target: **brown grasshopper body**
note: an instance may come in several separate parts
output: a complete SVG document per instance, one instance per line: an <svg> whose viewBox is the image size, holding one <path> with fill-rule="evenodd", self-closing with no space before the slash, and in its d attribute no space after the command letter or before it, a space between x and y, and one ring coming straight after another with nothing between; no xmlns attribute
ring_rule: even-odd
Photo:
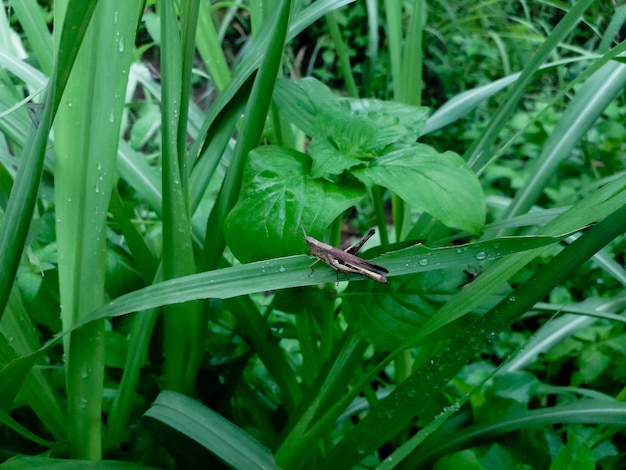
<svg viewBox="0 0 626 470"><path fill-rule="evenodd" d="M316 257L317 259L310 267L313 273L313 267L318 261L323 261L330 267L338 272L360 274L380 283L387 284L388 282L384 274L388 273L387 269L364 260L355 255L368 239L376 232L372 228L360 241L344 250L333 247L314 238L307 236L303 227L304 238L308 246L311 255Z"/></svg>

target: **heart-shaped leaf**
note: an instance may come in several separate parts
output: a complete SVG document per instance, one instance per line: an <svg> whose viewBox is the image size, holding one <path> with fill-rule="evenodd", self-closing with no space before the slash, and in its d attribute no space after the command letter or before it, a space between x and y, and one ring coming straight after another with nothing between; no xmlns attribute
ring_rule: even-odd
<svg viewBox="0 0 626 470"><path fill-rule="evenodd" d="M320 179L314 179L310 176L311 160L307 155L284 147L268 146L251 151L243 176L242 190L238 201L226 220L225 237L232 252L242 262L247 262L306 252L305 244L300 234L300 224L310 231L309 235L319 237L323 232L342 212L356 204L365 194L365 189L357 183L335 183Z"/></svg>

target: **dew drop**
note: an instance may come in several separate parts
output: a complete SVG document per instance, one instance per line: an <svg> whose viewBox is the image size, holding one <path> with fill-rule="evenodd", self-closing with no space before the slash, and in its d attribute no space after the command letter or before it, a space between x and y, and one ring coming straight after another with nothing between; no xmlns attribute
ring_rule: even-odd
<svg viewBox="0 0 626 470"><path fill-rule="evenodd" d="M483 260L487 258L487 255L485 251L481 251L477 253L476 252L475 258L478 260Z"/></svg>
<svg viewBox="0 0 626 470"><path fill-rule="evenodd" d="M428 259L424 258L420 258L422 259L419 259L418 264L421 266L427 266L429 262Z"/></svg>

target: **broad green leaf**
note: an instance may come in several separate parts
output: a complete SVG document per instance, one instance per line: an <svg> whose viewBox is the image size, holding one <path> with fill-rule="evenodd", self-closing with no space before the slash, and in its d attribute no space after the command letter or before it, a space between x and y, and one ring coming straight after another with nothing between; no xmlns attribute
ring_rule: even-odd
<svg viewBox="0 0 626 470"><path fill-rule="evenodd" d="M402 142L410 143L415 141L415 137L418 136L425 125L428 113L428 108L424 107L417 107L398 102L377 100L373 99L348 99L351 111L356 116L365 116L373 120L377 124L387 129L391 129L400 137Z"/></svg>
<svg viewBox="0 0 626 470"><path fill-rule="evenodd" d="M557 457L552 463L550 470L564 470L574 468L581 470L592 470L596 468L596 463L591 449L587 443L575 430L570 428L567 434L567 443L559 452Z"/></svg>
<svg viewBox="0 0 626 470"><path fill-rule="evenodd" d="M299 128L312 137L332 138L340 144L340 150L347 151L357 148L356 143L363 145L362 151L371 152L377 148L381 149L390 144L401 142L409 143L415 140L426 122L427 108L415 107L400 103L368 99L341 98L334 95L331 90L320 82L310 77L299 80L279 80L276 85L274 98L280 111ZM355 126L361 128L356 131Z"/></svg>
<svg viewBox="0 0 626 470"><path fill-rule="evenodd" d="M421 144L394 151L371 162L367 167L353 170L353 175L368 185L380 185L393 191L409 204L428 213L446 225L477 233L481 231L485 218L485 201L480 184L475 175L459 155L451 152L439 153L429 146Z"/></svg>
<svg viewBox="0 0 626 470"><path fill-rule="evenodd" d="M256 150L250 153L243 177L243 189L238 201L226 220L225 235L231 250L240 261L245 262L305 252L304 243L300 235L300 223L309 231L311 236L320 236L338 215L355 204L366 194L362 187L346 184L338 185L325 180L314 180L309 175L311 161L308 156L293 150L280 147L267 146Z"/></svg>
<svg viewBox="0 0 626 470"><path fill-rule="evenodd" d="M399 103L367 99L338 98L324 85L312 78L298 80L282 80L277 83L274 98L281 113L313 139L310 151L311 157L314 161L312 175L317 178L327 174L338 174L356 164L352 159L363 159L368 160L385 153L390 145L400 143L410 144L416 140L425 123L427 110Z"/></svg>
<svg viewBox="0 0 626 470"><path fill-rule="evenodd" d="M326 137L331 135L332 126L324 120L329 116L346 115L349 111L347 103L340 100L333 94L331 90L320 82L312 78L306 78L299 80L291 80L283 79L276 82L273 98L280 112L296 126L311 137Z"/></svg>
<svg viewBox="0 0 626 470"><path fill-rule="evenodd" d="M447 298L454 294L465 280L462 269L455 270L443 270L406 276L393 282L391 287L374 283L352 283L344 293L343 312L347 321L356 332L367 341L384 350L394 350L401 341L405 340L434 314Z"/></svg>

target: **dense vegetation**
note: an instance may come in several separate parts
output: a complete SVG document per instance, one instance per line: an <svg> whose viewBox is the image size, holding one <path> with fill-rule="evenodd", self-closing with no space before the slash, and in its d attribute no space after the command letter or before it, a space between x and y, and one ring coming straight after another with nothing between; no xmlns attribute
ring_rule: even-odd
<svg viewBox="0 0 626 470"><path fill-rule="evenodd" d="M626 388L624 233L626 229L626 118L623 25L626 9L607 2L425 2L418 0L282 0L215 2L204 0L70 0L50 2L8 1L1 19L0 130L0 460L6 468L74 468L91 459L90 468L314 468L614 469L625 466ZM340 252L313 266L302 233L336 247L353 245L373 226L378 232L357 255L387 269L386 280L342 265Z"/></svg>

